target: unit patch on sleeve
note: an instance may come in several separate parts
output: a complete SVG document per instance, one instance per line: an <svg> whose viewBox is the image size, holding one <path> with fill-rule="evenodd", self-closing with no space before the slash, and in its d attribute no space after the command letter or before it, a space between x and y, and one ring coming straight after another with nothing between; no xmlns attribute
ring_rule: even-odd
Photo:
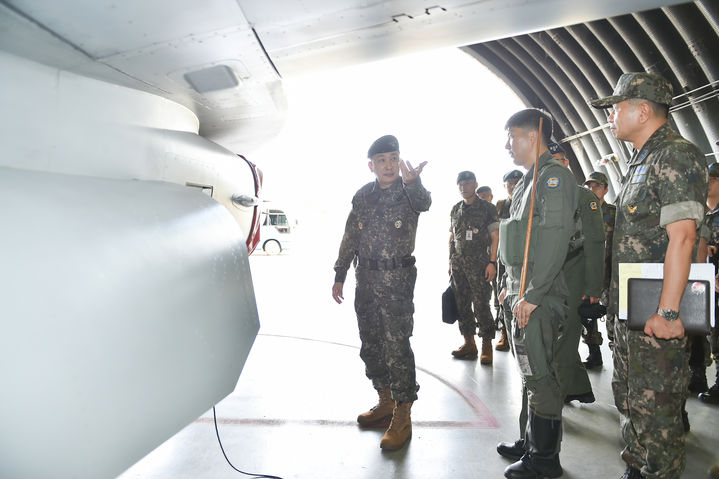
<svg viewBox="0 0 719 479"><path fill-rule="evenodd" d="M552 189L553 189L557 188L560 184L560 179L557 177L551 177L547 179L546 184L547 188Z"/></svg>

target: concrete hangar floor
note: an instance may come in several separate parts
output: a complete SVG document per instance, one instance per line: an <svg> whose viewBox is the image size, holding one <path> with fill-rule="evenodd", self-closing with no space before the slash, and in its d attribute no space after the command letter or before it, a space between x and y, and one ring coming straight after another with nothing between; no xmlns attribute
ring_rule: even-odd
<svg viewBox="0 0 719 479"><path fill-rule="evenodd" d="M290 252L275 256L256 254L250 258L262 326L235 391L216 406L219 431L226 453L236 467L247 472L276 475L283 478L348 479L501 478L509 462L496 454L496 442L514 440L518 437L517 419L520 408L520 377L510 352L495 352L493 366L483 366L477 361L454 361L449 352L462 342L456 326L442 324L439 315L439 296L446 284L442 280L431 280L419 257L413 344L418 369L419 399L412 408L413 438L400 452L383 453L378 446L384 429L360 429L355 422L356 415L373 405L376 399L358 354L359 342L353 308L353 280L345 285L345 303L339 307L330 297L334 248L322 258ZM566 478L620 478L625 467L619 456L622 445L611 389L611 355L606 343L602 347L604 368L589 373L597 400L594 404L566 404L563 413L564 434L560 456ZM217 443L211 409L121 475L121 479L190 479L246 477L229 468ZM719 408L706 405L691 397L686 404L692 429L687 436L687 466L683 478L706 479L708 467L719 462ZM580 345L581 358L587 357L586 346ZM714 365L706 373L714 379Z"/></svg>

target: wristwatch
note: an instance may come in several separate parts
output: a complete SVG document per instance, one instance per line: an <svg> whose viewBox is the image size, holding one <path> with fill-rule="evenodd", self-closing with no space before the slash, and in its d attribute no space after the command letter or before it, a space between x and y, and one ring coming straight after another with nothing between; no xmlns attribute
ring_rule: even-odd
<svg viewBox="0 0 719 479"><path fill-rule="evenodd" d="M490 261L492 260L488 261L489 264L493 264L496 268L497 265L497 261L496 260L494 261Z"/></svg>
<svg viewBox="0 0 719 479"><path fill-rule="evenodd" d="M668 309L664 309L658 308L657 310L657 314L658 314L668 321L674 321L679 318L679 312L674 310Z"/></svg>

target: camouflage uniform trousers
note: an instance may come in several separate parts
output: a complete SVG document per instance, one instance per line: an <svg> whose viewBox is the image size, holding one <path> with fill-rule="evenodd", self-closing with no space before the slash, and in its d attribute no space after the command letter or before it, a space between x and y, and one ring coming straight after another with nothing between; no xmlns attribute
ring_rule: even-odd
<svg viewBox="0 0 719 479"><path fill-rule="evenodd" d="M517 333L512 310L518 299L517 293L506 296L503 304L505 312L505 324L513 355L518 344L526 347L529 362L533 375L522 375L522 408L519 419L520 435L524 438L529 408L538 416L549 419L561 419L564 397L561 393L556 356L557 350L557 339L561 333L567 312L566 301L564 297L546 295L539 306L531 315L528 325Z"/></svg>
<svg viewBox="0 0 719 479"><path fill-rule="evenodd" d="M685 466L686 460L683 425L681 415L682 405L686 398L689 376L687 338L668 340L659 339L646 335L641 331L628 331L626 322L617 320L615 324L614 369L612 384L616 406L619 410L622 435L626 444L621 456L626 463L641 471L642 477L650 479L679 479Z"/></svg>
<svg viewBox="0 0 719 479"><path fill-rule="evenodd" d="M473 336L479 327L478 337L494 340L496 327L489 304L492 292L492 284L486 281L484 274L488 260L470 256L452 256L451 261L451 281L455 294L459 315L458 323L460 332L464 336Z"/></svg>
<svg viewBox="0 0 719 479"><path fill-rule="evenodd" d="M416 382L415 358L410 344L413 328L413 295L417 269L413 266L392 270L372 270L359 266L356 271L357 284L355 295L355 306L361 343L360 356L364 362L366 375L372 381L374 388L378 390L390 388L394 400L412 402L416 400L419 387Z"/></svg>

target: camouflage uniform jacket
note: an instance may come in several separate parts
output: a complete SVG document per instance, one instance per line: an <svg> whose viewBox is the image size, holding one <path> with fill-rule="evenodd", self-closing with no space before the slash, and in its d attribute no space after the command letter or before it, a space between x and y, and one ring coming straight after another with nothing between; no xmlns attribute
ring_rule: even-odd
<svg viewBox="0 0 719 479"><path fill-rule="evenodd" d="M577 189L576 180L569 169L557 162L548 152L544 152L538 160L539 164L533 223L528 264L527 283L525 298L530 304L540 305L545 295L566 297L568 292L562 269L567 254L569 239L574 231L574 214L577 204ZM534 165L518 183L513 192L510 218L502 220L500 224L500 248L501 260L506 266L505 280L508 294L518 294L519 290L530 203L532 184L535 169Z"/></svg>
<svg viewBox="0 0 719 479"><path fill-rule="evenodd" d="M604 274L603 289L608 291L611 280L611 271L613 235L616 215L616 206L605 202L601 206L606 239L605 246L605 257Z"/></svg>
<svg viewBox="0 0 719 479"><path fill-rule="evenodd" d="M473 256L487 260L490 252L491 240L490 233L497 230L499 225L495 206L476 196L474 201L470 204L461 201L453 206L450 214L451 218L451 231L453 238L449 245L450 257L459 256Z"/></svg>
<svg viewBox="0 0 719 479"><path fill-rule="evenodd" d="M400 177L388 189L381 189L377 181L369 183L359 189L352 199L352 209L347 220L338 258L335 264L335 282L344 282L350 265L355 257L374 260L399 260L411 256L414 249L419 213L428 210L431 204L430 193L422 185L420 179L413 185L404 185Z"/></svg>
<svg viewBox="0 0 719 479"><path fill-rule="evenodd" d="M679 135L667 123L654 132L639 151L634 151L617 200L616 219L613 242L613 252L611 294L611 310L616 314L618 302L618 263L664 263L669 240L665 229L667 224L686 219L695 219L698 228L703 219L708 186L708 173L704 156L696 146Z"/></svg>

